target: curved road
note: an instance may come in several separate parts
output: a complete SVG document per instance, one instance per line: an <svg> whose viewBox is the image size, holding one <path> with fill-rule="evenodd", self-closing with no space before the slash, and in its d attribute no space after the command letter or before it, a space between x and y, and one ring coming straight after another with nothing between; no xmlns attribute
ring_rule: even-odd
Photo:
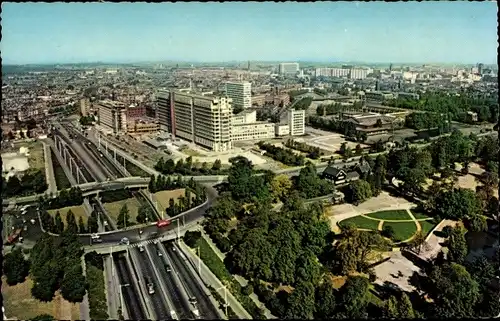
<svg viewBox="0 0 500 321"><path fill-rule="evenodd" d="M95 243L96 246L107 244L119 243L124 236L129 239L130 243L133 243L159 237L168 232L177 228L178 221L175 218L170 225L159 229L155 224L145 227L131 227L130 229L119 231L112 231L108 233L101 233L99 238L103 239L101 243ZM206 203L199 207L182 213L176 216L181 218L185 224L195 221L203 216L207 209L210 208L218 195L216 189L209 185L205 185L206 189L207 199ZM31 206L25 215L20 217L18 220L25 219L29 229L21 234L26 239L34 241L38 240L41 236L43 234L39 220L37 211L35 206ZM80 242L84 245L92 245L90 235L81 235L79 238ZM31 219L35 219L38 223L34 224L29 223ZM142 230L142 235L138 232Z"/></svg>

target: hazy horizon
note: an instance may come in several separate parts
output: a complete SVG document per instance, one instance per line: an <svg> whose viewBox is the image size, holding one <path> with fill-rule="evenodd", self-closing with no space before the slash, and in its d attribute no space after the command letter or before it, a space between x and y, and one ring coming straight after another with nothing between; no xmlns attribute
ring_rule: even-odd
<svg viewBox="0 0 500 321"><path fill-rule="evenodd" d="M141 63L169 61L183 63L231 63L248 61L263 62L296 62L333 64L340 63L387 64L472 65L479 62L497 65L497 7L495 2L365 2L267 3L163 3L159 4L133 3L2 3L2 39L0 43L3 65L95 63Z"/></svg>

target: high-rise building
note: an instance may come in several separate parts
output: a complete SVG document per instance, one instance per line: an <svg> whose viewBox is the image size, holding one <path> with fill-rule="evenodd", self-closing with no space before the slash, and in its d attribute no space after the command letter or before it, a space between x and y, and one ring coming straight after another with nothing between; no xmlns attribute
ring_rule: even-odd
<svg viewBox="0 0 500 321"><path fill-rule="evenodd" d="M232 105L233 109L246 109L252 107L251 94L251 82L226 82L226 96L232 99Z"/></svg>
<svg viewBox="0 0 500 321"><path fill-rule="evenodd" d="M368 70L364 69L356 69L354 68L350 70L350 79L364 79L366 78L368 74Z"/></svg>
<svg viewBox="0 0 500 321"><path fill-rule="evenodd" d="M280 63L279 66L279 74L284 75L296 75L299 70L299 64L297 63Z"/></svg>
<svg viewBox="0 0 500 321"><path fill-rule="evenodd" d="M223 152L232 149L231 134L231 122L232 112L231 99L226 97L205 96L201 94L173 90L171 91L159 91L157 95L158 113L160 129L166 129L174 137L178 137L207 148L216 152Z"/></svg>
<svg viewBox="0 0 500 321"><path fill-rule="evenodd" d="M477 64L477 65L478 72L481 76L483 71L484 65L485 64L480 63Z"/></svg>
<svg viewBox="0 0 500 321"><path fill-rule="evenodd" d="M305 110L293 110L293 109L288 111L288 115L287 115L289 127L290 129L290 135L293 136L297 136L304 135L305 133Z"/></svg>
<svg viewBox="0 0 500 321"><path fill-rule="evenodd" d="M389 68L389 72L393 71L392 70L392 65L393 67L392 63L390 63Z"/></svg>
<svg viewBox="0 0 500 321"><path fill-rule="evenodd" d="M125 104L117 101L108 100L104 100L97 103L98 113L99 117L98 118L99 125L112 130L114 134L121 132L127 132L127 123L126 108Z"/></svg>

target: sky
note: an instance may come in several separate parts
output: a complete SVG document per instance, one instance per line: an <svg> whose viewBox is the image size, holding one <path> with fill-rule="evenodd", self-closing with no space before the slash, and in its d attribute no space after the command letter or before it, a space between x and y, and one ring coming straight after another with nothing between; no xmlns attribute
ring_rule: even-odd
<svg viewBox="0 0 500 321"><path fill-rule="evenodd" d="M159 4L135 3L2 3L2 36L0 47L3 64L106 62L187 61L196 62L263 61L294 61L392 63L460 63L473 64L479 62L493 64L497 62L497 2L444 2L358 2L260 3L256 2L222 3L163 3Z"/></svg>

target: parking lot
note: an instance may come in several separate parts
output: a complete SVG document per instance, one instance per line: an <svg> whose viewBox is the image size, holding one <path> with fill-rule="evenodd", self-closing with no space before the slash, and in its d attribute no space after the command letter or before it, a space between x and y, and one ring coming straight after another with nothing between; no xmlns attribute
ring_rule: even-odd
<svg viewBox="0 0 500 321"><path fill-rule="evenodd" d="M410 292L416 289L409 281L411 276L416 272L420 272L422 270L412 262L406 258L399 252L391 252L389 260L374 267L375 272L377 277L375 284L384 285L384 283L394 284L404 291Z"/></svg>
<svg viewBox="0 0 500 321"><path fill-rule="evenodd" d="M303 142L316 147L333 152L338 152L343 142L347 143L347 147L354 149L358 143L345 140L341 134L324 131L312 128L313 127L306 127L306 132L310 136L307 138L300 138L294 139L298 142ZM366 148L370 146L364 144L360 144L362 148Z"/></svg>

